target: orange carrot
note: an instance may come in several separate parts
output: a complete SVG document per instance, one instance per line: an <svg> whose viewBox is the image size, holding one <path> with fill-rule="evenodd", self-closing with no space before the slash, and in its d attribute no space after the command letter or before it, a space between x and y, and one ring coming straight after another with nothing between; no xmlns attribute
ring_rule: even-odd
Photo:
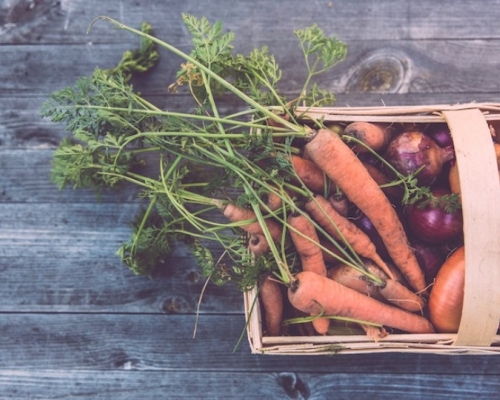
<svg viewBox="0 0 500 400"><path fill-rule="evenodd" d="M392 272L387 265L382 259L377 252L375 246L368 236L352 222L338 213L332 206L329 201L317 194L315 197L307 202L305 207L308 212L317 223L322 227L333 237L339 240L344 240L351 246L353 250L361 256L373 260L389 277L393 278Z"/></svg>
<svg viewBox="0 0 500 400"><path fill-rule="evenodd" d="M288 290L288 297L292 305L299 310L312 314L318 314L322 312L326 315L346 317L372 323L376 323L411 333L433 333L434 329L429 321L421 316L381 302L342 285L332 280L309 271L302 271L296 275L295 280Z"/></svg>
<svg viewBox="0 0 500 400"><path fill-rule="evenodd" d="M411 312L422 312L425 306L424 300L418 295L413 292L405 286L393 279L386 279L384 286L379 288L379 292L385 299L391 303L400 307L401 308Z"/></svg>
<svg viewBox="0 0 500 400"><path fill-rule="evenodd" d="M294 244L296 250L301 262L302 269L314 272L321 275L326 276L326 268L321 248L319 246L319 239L315 228L311 221L305 216L301 214L290 214L287 221L290 227L290 236Z"/></svg>
<svg viewBox="0 0 500 400"><path fill-rule="evenodd" d="M388 336L390 334L383 327L381 328L374 326L361 324L362 329L365 330L367 336L371 338L376 342Z"/></svg>
<svg viewBox="0 0 500 400"><path fill-rule="evenodd" d="M267 208L272 211L278 210L282 206L283 202L283 200L279 195L275 193L270 191L264 195L264 199L263 199L266 204Z"/></svg>
<svg viewBox="0 0 500 400"><path fill-rule="evenodd" d="M422 312L426 302L418 295L409 289L403 279L397 272L393 272L394 278L392 279L387 276L378 266L368 260L365 264L369 271L380 278L385 283L381 286L378 286L378 290L384 299L397 306L411 312ZM392 271L391 265L388 265L391 270Z"/></svg>
<svg viewBox="0 0 500 400"><path fill-rule="evenodd" d="M385 150L393 135L393 130L389 124L377 123L373 123L362 121L351 122L344 130L343 134L347 136L351 136L359 140L375 151L379 152ZM363 145L354 144L352 147L355 152L362 153L369 152Z"/></svg>
<svg viewBox="0 0 500 400"><path fill-rule="evenodd" d="M258 234L252 233L251 235L250 233L250 238L248 244L249 250L253 253L257 255L261 255L267 253L270 249L269 243L263 234Z"/></svg>
<svg viewBox="0 0 500 400"><path fill-rule="evenodd" d="M459 194L461 193L460 184L458 173L458 166L456 162L451 162L448 174L448 179L451 192L455 194Z"/></svg>
<svg viewBox="0 0 500 400"><path fill-rule="evenodd" d="M241 223L240 227L248 233L263 234L263 228L257 220L256 214L253 210L241 207L232 203L221 206L224 216L234 223ZM280 241L282 234L282 227L277 221L266 218L265 222L271 236L276 241Z"/></svg>
<svg viewBox="0 0 500 400"><path fill-rule="evenodd" d="M381 301L385 300L379 292L377 287L361 273L352 267L346 264L339 264L328 269L327 277L341 284L358 292Z"/></svg>
<svg viewBox="0 0 500 400"><path fill-rule="evenodd" d="M283 315L284 304L283 294L281 290L280 284L269 276L267 276L262 281L259 288L259 298L264 310L265 325L269 336L277 336L281 335L281 326Z"/></svg>
<svg viewBox="0 0 500 400"><path fill-rule="evenodd" d="M384 282L383 285L377 285L367 280L364 275L349 265L341 264L328 270L328 277L350 288L374 298L380 301L386 301L401 308L411 312L422 312L425 304L421 297L416 294L395 279L390 279L375 265L367 261L366 265L370 271L377 276Z"/></svg>
<svg viewBox="0 0 500 400"><path fill-rule="evenodd" d="M402 273L412 288L419 292L425 292L426 284L423 272L419 265L415 255L409 246L408 239L400 220L390 202L377 183L371 177L361 162L347 145L343 142L339 136L326 129L320 129L306 145L312 159L345 194L370 220L382 239L392 260Z"/></svg>
<svg viewBox="0 0 500 400"><path fill-rule="evenodd" d="M384 185L390 182L388 178L381 170L374 166L363 161L363 164L367 170L370 175L378 185ZM394 201L399 201L403 198L403 193L402 189L398 186L387 186L382 188L382 190L388 197L390 199Z"/></svg>
<svg viewBox="0 0 500 400"><path fill-rule="evenodd" d="M292 155L291 160L294 170L297 175L307 188L314 192L319 193L323 193L325 188L325 184L327 183L325 175L321 169L313 162L311 161L296 155Z"/></svg>
<svg viewBox="0 0 500 400"><path fill-rule="evenodd" d="M331 265L336 264L340 262L338 258L337 257L341 257L339 258L345 257L335 244L328 240L323 239L322 241L320 238L320 243L321 245L325 250L322 251L323 257L325 263Z"/></svg>
<svg viewBox="0 0 500 400"><path fill-rule="evenodd" d="M300 259L302 270L312 272L326 277L327 272L321 248L319 246L319 239L315 228L312 222L305 216L301 214L291 214L288 218L288 223L290 227L290 235L294 244L297 253ZM322 318L320 317L313 320L312 323L316 331L320 334L327 334L330 322L329 318Z"/></svg>

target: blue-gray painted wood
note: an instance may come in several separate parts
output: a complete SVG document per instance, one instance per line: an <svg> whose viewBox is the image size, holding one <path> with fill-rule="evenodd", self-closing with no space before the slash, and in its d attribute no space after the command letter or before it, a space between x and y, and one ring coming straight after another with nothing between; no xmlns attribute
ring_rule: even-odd
<svg viewBox="0 0 500 400"><path fill-rule="evenodd" d="M90 1L13 0L0 2L0 294L0 398L23 399L83 398L87 399L188 398L330 399L387 398L497 398L500 390L500 363L497 356L447 356L416 354L378 354L319 357L252 356L245 337L234 352L244 326L242 297L233 287L209 285L201 302L196 338L191 338L196 322L196 307L204 282L186 250L181 248L152 279L134 276L113 255L120 243L128 237L130 218L139 207L133 188L117 195L106 192L99 201L88 191L57 190L49 179L52 150L65 135L63 128L39 117L39 108L50 92L72 84L78 76L90 74L96 66L111 67L126 49L136 46L136 38L100 22L88 35L86 30L93 17L106 14L134 26L148 20L158 36L188 51L190 41L179 16L184 11L219 21L236 34L236 51L244 53L257 46L268 45L282 66L285 78L282 91L296 93L304 74L295 61L300 54L292 31L315 22L329 34L335 34L349 45L348 59L321 81L337 94L337 105L407 105L499 100L500 96L500 9L497 1L328 1L213 0L209 1ZM162 107L181 110L189 104L185 97L167 94L179 61L163 51L159 66L145 80L134 82L146 97ZM230 110L239 105L223 104Z"/></svg>

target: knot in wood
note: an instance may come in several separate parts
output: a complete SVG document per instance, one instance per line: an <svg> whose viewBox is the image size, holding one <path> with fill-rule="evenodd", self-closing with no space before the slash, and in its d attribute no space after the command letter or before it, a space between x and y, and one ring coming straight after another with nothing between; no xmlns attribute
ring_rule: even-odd
<svg viewBox="0 0 500 400"><path fill-rule="evenodd" d="M398 54L393 54L387 50L373 54L370 54L356 65L348 81L347 86L348 91L380 93L399 93L407 91L407 83L409 80L408 67L409 63L405 58Z"/></svg>

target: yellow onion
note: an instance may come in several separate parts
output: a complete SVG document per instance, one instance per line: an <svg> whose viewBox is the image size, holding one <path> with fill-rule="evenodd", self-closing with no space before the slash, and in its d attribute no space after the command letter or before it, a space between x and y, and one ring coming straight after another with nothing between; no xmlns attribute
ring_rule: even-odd
<svg viewBox="0 0 500 400"><path fill-rule="evenodd" d="M429 297L428 305L429 311L429 318L436 331L444 333L457 333L461 318L464 294L465 270L464 247L462 246L453 252L444 263L440 269L437 275Z"/></svg>

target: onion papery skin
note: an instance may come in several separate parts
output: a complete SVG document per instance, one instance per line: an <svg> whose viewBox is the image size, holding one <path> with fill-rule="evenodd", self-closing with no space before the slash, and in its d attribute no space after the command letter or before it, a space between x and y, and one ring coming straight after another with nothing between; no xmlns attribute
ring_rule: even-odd
<svg viewBox="0 0 500 400"><path fill-rule="evenodd" d="M443 149L427 135L419 131L407 131L398 135L390 142L386 151L384 157L399 173L405 176L415 174L418 184L424 186L428 186L435 182L438 177L441 173L444 163L454 159L454 149L450 146Z"/></svg>
<svg viewBox="0 0 500 400"><path fill-rule="evenodd" d="M437 332L446 333L457 333L460 323L464 296L465 268L464 247L462 246L453 252L440 269L436 277L435 282L431 290L428 303L429 313L429 318Z"/></svg>

